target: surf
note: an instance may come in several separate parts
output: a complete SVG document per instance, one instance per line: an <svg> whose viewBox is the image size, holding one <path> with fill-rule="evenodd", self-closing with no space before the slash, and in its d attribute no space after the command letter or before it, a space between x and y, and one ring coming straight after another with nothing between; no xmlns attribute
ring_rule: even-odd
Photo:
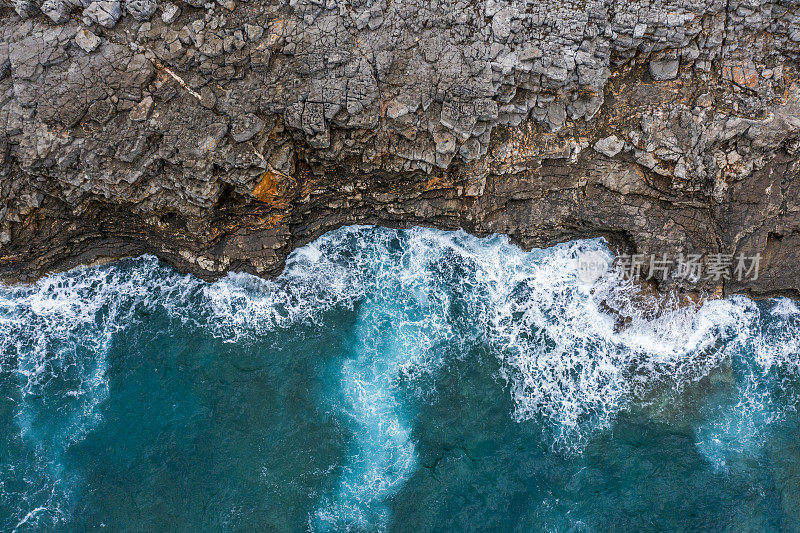
<svg viewBox="0 0 800 533"><path fill-rule="evenodd" d="M406 230L356 226L336 230L293 252L280 277L269 281L239 272L210 283L178 273L149 256L50 275L31 285L0 286L1 417L10 459L0 470L0 497L4 529L70 525L88 480L67 459L82 442L100 437L107 422L115 343L155 315L164 316L164 327L179 327L233 350L252 350L282 361L289 356L285 346L302 349L304 337L338 325L331 317L354 316L343 335L347 345L318 364L334 367L320 388L317 411L342 432L340 458L315 475L321 486L310 493L305 525L318 530L389 528L393 501L420 472L419 410L436 402L437 384L463 357L480 350L494 358L490 379L512 405L507 416L517 424L540 427L543 441L555 453L580 456L589 444L612 429L620 415L637 410L653 420L669 418L670 399L698 393L695 421L688 423L698 451L721 470L762 446L765 434L796 411L800 345L800 309L787 298L756 303L740 296L688 306L662 301L659 313L642 313L632 285L609 272L588 284L580 275L579 257L589 252L612 261L612 254L602 239L578 241L524 252L501 235L479 238L464 233L417 228ZM631 319L621 329L609 309L609 303ZM709 387L727 391L711 398Z"/></svg>

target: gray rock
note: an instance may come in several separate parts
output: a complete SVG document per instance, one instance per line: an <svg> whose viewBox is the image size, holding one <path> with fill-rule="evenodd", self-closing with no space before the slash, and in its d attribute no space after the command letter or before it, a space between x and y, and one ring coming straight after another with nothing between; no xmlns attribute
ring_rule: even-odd
<svg viewBox="0 0 800 533"><path fill-rule="evenodd" d="M456 150L456 142L454 136L448 132L438 132L434 134L434 141L436 144L436 152L439 154L453 154Z"/></svg>
<svg viewBox="0 0 800 533"><path fill-rule="evenodd" d="M597 141L593 146L596 151L608 157L613 157L620 153L624 147L624 141L613 135L608 136Z"/></svg>
<svg viewBox="0 0 800 533"><path fill-rule="evenodd" d="M541 49L537 47L534 43L528 42L523 44L521 49L516 52L517 57L521 61L530 61L536 59L541 58L543 54Z"/></svg>
<svg viewBox="0 0 800 533"><path fill-rule="evenodd" d="M502 40L504 40L509 37L512 12L510 8L504 8L495 13L492 19L492 30L495 36Z"/></svg>
<svg viewBox="0 0 800 533"><path fill-rule="evenodd" d="M675 79L677 76L679 68L679 59L665 59L667 60L651 61L649 63L649 71L654 80L659 81L663 81Z"/></svg>
<svg viewBox="0 0 800 533"><path fill-rule="evenodd" d="M477 138L471 138L464 143L463 143L459 149L459 153L463 158L466 162L472 161L476 159L480 156L480 144Z"/></svg>
<svg viewBox="0 0 800 533"><path fill-rule="evenodd" d="M200 104L204 107L208 109L212 109L215 107L217 99L214 93L208 86L204 86L200 92Z"/></svg>
<svg viewBox="0 0 800 533"><path fill-rule="evenodd" d="M39 8L37 4L32 0L12 0L12 4L16 13L22 18L25 19L34 16L40 12Z"/></svg>
<svg viewBox="0 0 800 533"><path fill-rule="evenodd" d="M408 106L401 102L396 99L392 99L387 105L386 112L386 116L391 119L396 119L409 113L410 110Z"/></svg>
<svg viewBox="0 0 800 533"><path fill-rule="evenodd" d="M244 142L250 140L264 128L264 121L252 114L246 114L238 117L234 122L231 129L231 135L236 142Z"/></svg>
<svg viewBox="0 0 800 533"><path fill-rule="evenodd" d="M142 21L149 20L156 11L158 7L158 0L125 0L125 10L137 20Z"/></svg>
<svg viewBox="0 0 800 533"><path fill-rule="evenodd" d="M62 24L68 21L72 6L67 2L63 0L45 0L41 6L41 11L51 19L55 24Z"/></svg>
<svg viewBox="0 0 800 533"><path fill-rule="evenodd" d="M199 0L164 4L160 16L149 19L156 0L120 2L79 0L11 0L19 15L48 14L23 21L10 9L0 13L0 82L6 89L0 112L0 273L34 275L92 257L153 252L179 268L213 278L231 267L265 275L277 274L292 247L341 224L380 221L390 225L429 224L445 228L464 227L481 234L503 232L527 247L583 235L604 235L642 253L704 249L763 253L771 262L757 282L741 285L728 279L723 290L749 290L757 294L800 293L800 267L793 266L800 224L800 93L793 87L800 7L794 3L689 1L608 3L474 0L380 2L351 2L345 11L335 2L250 0L246 3ZM87 24L104 24L102 47L64 16L65 4L85 10ZM167 207L182 223L158 224ZM187 10L179 27L170 27L179 15L176 4ZM770 46L753 46L769 35Z"/></svg>
<svg viewBox="0 0 800 533"><path fill-rule="evenodd" d="M252 42L257 41L262 37L264 30L260 25L248 24L244 24L244 30L248 40Z"/></svg>
<svg viewBox="0 0 800 533"><path fill-rule="evenodd" d="M75 43L86 52L92 52L100 45L101 39L92 32L85 28L79 28L75 36Z"/></svg>
<svg viewBox="0 0 800 533"><path fill-rule="evenodd" d="M83 16L92 22L107 28L113 28L122 15L121 0L93 0L83 11Z"/></svg>
<svg viewBox="0 0 800 533"><path fill-rule="evenodd" d="M151 96L146 96L130 111L129 116L130 120L138 122L144 121L149 117L154 105L154 102Z"/></svg>
<svg viewBox="0 0 800 533"><path fill-rule="evenodd" d="M566 119L566 110L564 105L562 102L554 101L549 104L547 111L547 121L550 126L551 130L555 131L560 130L564 126Z"/></svg>
<svg viewBox="0 0 800 533"><path fill-rule="evenodd" d="M162 5L162 13L161 17L162 21L166 24L170 24L174 22L179 16L181 12L180 8L176 4L169 2L167 2Z"/></svg>
<svg viewBox="0 0 800 533"><path fill-rule="evenodd" d="M654 153L639 150L635 150L634 155L635 161L644 167L652 170L657 166L659 161L653 154Z"/></svg>

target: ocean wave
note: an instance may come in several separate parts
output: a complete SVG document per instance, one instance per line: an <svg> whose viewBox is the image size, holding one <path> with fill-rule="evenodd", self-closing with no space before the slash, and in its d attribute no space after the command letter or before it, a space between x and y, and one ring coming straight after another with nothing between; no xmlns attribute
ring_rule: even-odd
<svg viewBox="0 0 800 533"><path fill-rule="evenodd" d="M800 370L800 309L786 298L759 305L741 296L688 306L661 300L658 313L643 313L641 298L631 284L609 274L589 284L579 278L579 258L588 251L612 259L603 240L575 241L543 250L522 251L503 236L477 238L464 233L424 229L398 230L358 226L339 229L292 253L280 277L268 281L245 274L231 274L211 284L178 273L149 256L47 276L34 284L0 287L0 345L3 392L13 411L12 457L29 468L1 466L0 501L9 518L2 526L48 527L65 518L80 480L61 461L66 449L102 423L102 404L109 394L107 352L117 333L158 308L176 320L230 343L254 343L264 334L302 322L325 328L325 313L336 308L358 310L357 344L342 366L335 406L353 438L334 490L323 496L310 524L317 529L334 529L346 524L386 524L386 502L416 470L416 453L413 432L414 406L447 365L447 357L462 357L472 346L487 346L499 360L498 386L505 386L513 401L513 417L521 423L541 422L557 448L575 453L632 404L644 405L659 391L678 391L731 365L736 367L737 400L696 428L698 448L716 463L758 440L759 431L794 405L790 386ZM621 329L609 306L630 319Z"/></svg>

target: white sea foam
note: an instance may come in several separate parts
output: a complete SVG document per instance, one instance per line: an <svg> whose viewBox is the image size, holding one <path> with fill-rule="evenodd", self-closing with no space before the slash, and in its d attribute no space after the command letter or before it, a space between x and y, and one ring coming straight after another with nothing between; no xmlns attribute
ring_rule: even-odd
<svg viewBox="0 0 800 533"><path fill-rule="evenodd" d="M360 309L353 358L346 361L341 372L343 402L342 411L348 415L355 433L348 459L342 469L335 494L325 500L316 513L315 527L321 530L333 530L386 528L389 516L386 499L399 490L414 470L416 462L415 446L411 439L411 427L408 409L403 406L400 382L433 372L442 362L436 347L452 339L452 330L445 319L450 298L437 287L437 281L431 270L431 256L424 252L425 243L411 239L398 261L388 246L368 247L367 261L359 266L375 269L367 277L375 280L375 291L369 294Z"/></svg>
<svg viewBox="0 0 800 533"><path fill-rule="evenodd" d="M784 420L787 414L796 413L798 380L800 376L800 311L795 303L785 297L764 305L766 311L761 310L752 302L738 296L732 299L744 312L734 333L726 339L722 351L733 363L737 384L734 400L731 404L712 406L712 415L696 429L697 448L718 468L726 469L730 461L753 454L763 445L771 428Z"/></svg>
<svg viewBox="0 0 800 533"><path fill-rule="evenodd" d="M631 287L609 275L590 283L579 279L581 254L611 257L602 240L575 242L525 253L500 236L479 239L460 232L349 227L335 231L294 252L280 278L270 281L234 273L212 284L174 273L151 257L49 276L32 285L0 288L0 364L15 401L20 443L36 449L38 485L23 496L2 492L2 498L20 500L16 520L46 527L44 520L57 520L76 480L62 471L60 457L70 442L78 441L99 424L101 404L108 394L106 355L117 331L136 320L139 312L161 308L173 317L229 342L251 342L266 332L301 322L321 324L326 312L336 306L359 310L358 347L342 369L340 411L353 430L353 439L335 491L326 496L312 522L320 528L350 524L387 522L384 502L413 474L416 457L411 431L413 412L407 401L412 389L443 368L443 346L489 345L500 359L501 377L513 398L516 421L540 420L552 431L554 446L576 450L596 431L608 426L620 411L657 388L678 390L738 358L747 360L738 404L709 425L697 429L698 445L714 461L722 452L707 443L743 441L775 417L754 417L751 426L737 422L737 413L749 412L756 403L774 411L760 383L764 376L799 373L800 311L791 300L775 300L767 313L746 298L710 301L698 307L667 306L660 314L644 316L631 298ZM43 432L36 420L48 407L37 403L50 389L66 391L60 433ZM631 318L626 328L618 329L606 302ZM0 481L18 475L4 464Z"/></svg>
<svg viewBox="0 0 800 533"><path fill-rule="evenodd" d="M6 435L12 459L16 458L20 463L0 466L4 489L0 494L4 508L19 520L17 527L50 528L63 519L79 480L64 470L62 456L71 445L82 440L101 420L99 407L108 394L107 366L106 355L115 333L134 318L134 310L155 306L183 292L186 284L197 283L190 278L173 275L167 280L152 275L165 270L151 257L139 260L136 268L123 271L119 267L84 268L45 277L33 284L0 288L0 366L2 370L3 392L13 404L18 435ZM14 492L9 486L24 486L20 493Z"/></svg>

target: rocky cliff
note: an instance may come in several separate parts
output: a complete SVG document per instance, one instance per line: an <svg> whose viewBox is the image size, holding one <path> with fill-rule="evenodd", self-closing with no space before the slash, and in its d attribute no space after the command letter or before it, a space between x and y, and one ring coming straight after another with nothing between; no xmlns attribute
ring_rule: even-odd
<svg viewBox="0 0 800 533"><path fill-rule="evenodd" d="M203 277L216 277L231 269L275 276L292 249L339 225L361 223L465 229L478 234L504 233L526 248L579 237L604 236L618 249L645 254L695 252L762 255L761 273L756 281L725 280L725 291L757 295L800 294L800 180L798 158L800 143L800 4L795 0L563 0L248 0L172 0L14 0L0 11L0 274L22 280L81 263L147 252Z"/></svg>

